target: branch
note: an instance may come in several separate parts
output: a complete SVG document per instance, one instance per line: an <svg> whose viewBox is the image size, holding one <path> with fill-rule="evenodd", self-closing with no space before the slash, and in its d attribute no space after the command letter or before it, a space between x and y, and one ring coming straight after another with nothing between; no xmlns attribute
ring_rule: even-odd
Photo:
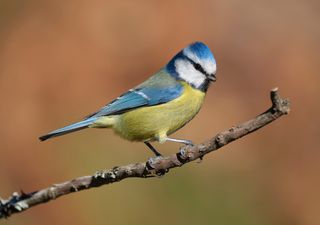
<svg viewBox="0 0 320 225"><path fill-rule="evenodd" d="M178 153L164 157L158 157L150 158L147 162L143 162L131 164L97 172L93 175L80 177L59 184L55 184L50 187L37 191L26 194L14 192L8 199L4 200L0 199L0 218L6 218L15 213L21 212L36 205L44 203L64 195L120 181L126 178L132 177L145 178L158 176L162 176L171 169L176 167L180 167L185 164L198 159L202 159L205 155L222 147L274 121L280 117L289 113L290 109L289 100L281 98L278 93L278 88L272 89L270 95L272 103L272 107L265 112L255 118L220 133L209 140L200 144L193 146L183 146Z"/></svg>

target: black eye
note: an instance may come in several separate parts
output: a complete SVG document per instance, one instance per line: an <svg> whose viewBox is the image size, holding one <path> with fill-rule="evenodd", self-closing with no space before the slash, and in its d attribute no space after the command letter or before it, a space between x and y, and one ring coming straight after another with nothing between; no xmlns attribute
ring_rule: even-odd
<svg viewBox="0 0 320 225"><path fill-rule="evenodd" d="M187 57L185 58L192 64L195 69L205 75L205 76L209 76L208 74L200 64L195 62L189 58Z"/></svg>
<svg viewBox="0 0 320 225"><path fill-rule="evenodd" d="M196 64L193 64L195 69L201 71L202 69L201 65L198 63L194 63Z"/></svg>
<svg viewBox="0 0 320 225"><path fill-rule="evenodd" d="M194 63L193 65L195 69L202 73L206 75L206 73L202 67L199 63Z"/></svg>

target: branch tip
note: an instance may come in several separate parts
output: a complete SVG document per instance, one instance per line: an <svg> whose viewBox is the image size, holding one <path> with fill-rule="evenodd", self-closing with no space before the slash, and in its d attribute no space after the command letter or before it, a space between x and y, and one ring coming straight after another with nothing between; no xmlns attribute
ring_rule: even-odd
<svg viewBox="0 0 320 225"><path fill-rule="evenodd" d="M272 107L274 111L277 111L281 113L282 114L289 114L290 110L290 103L289 99L282 99L278 92L278 87L274 88L273 88L270 93L270 97L272 102Z"/></svg>

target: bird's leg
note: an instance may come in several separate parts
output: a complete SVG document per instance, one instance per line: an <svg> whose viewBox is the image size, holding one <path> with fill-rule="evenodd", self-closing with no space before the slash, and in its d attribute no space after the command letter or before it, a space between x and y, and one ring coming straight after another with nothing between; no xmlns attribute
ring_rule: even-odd
<svg viewBox="0 0 320 225"><path fill-rule="evenodd" d="M193 146L194 145L192 141L188 140L179 139L175 139L167 137L166 136L165 141L170 141L180 143L184 143L182 144Z"/></svg>
<svg viewBox="0 0 320 225"><path fill-rule="evenodd" d="M150 143L146 141L147 142L144 142L153 153L158 157L158 156L162 156L161 153L158 152Z"/></svg>

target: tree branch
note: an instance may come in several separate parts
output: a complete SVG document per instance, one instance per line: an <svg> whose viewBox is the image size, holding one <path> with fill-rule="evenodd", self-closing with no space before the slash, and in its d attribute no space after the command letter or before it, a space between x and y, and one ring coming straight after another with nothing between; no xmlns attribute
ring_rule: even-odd
<svg viewBox="0 0 320 225"><path fill-rule="evenodd" d="M150 158L147 162L143 162L131 164L97 172L93 175L80 177L59 184L55 184L50 187L37 191L26 194L14 192L8 199L4 200L0 199L0 218L6 218L15 213L21 212L36 205L50 201L64 195L120 181L126 178L133 177L145 178L157 176L162 176L172 168L179 167L194 160L203 158L203 156L224 146L235 140L240 138L274 121L283 115L288 114L290 110L289 100L281 98L278 93L278 88L272 89L270 95L272 103L272 107L255 118L220 133L209 140L200 144L193 146L183 146L178 153L164 157L158 157Z"/></svg>

